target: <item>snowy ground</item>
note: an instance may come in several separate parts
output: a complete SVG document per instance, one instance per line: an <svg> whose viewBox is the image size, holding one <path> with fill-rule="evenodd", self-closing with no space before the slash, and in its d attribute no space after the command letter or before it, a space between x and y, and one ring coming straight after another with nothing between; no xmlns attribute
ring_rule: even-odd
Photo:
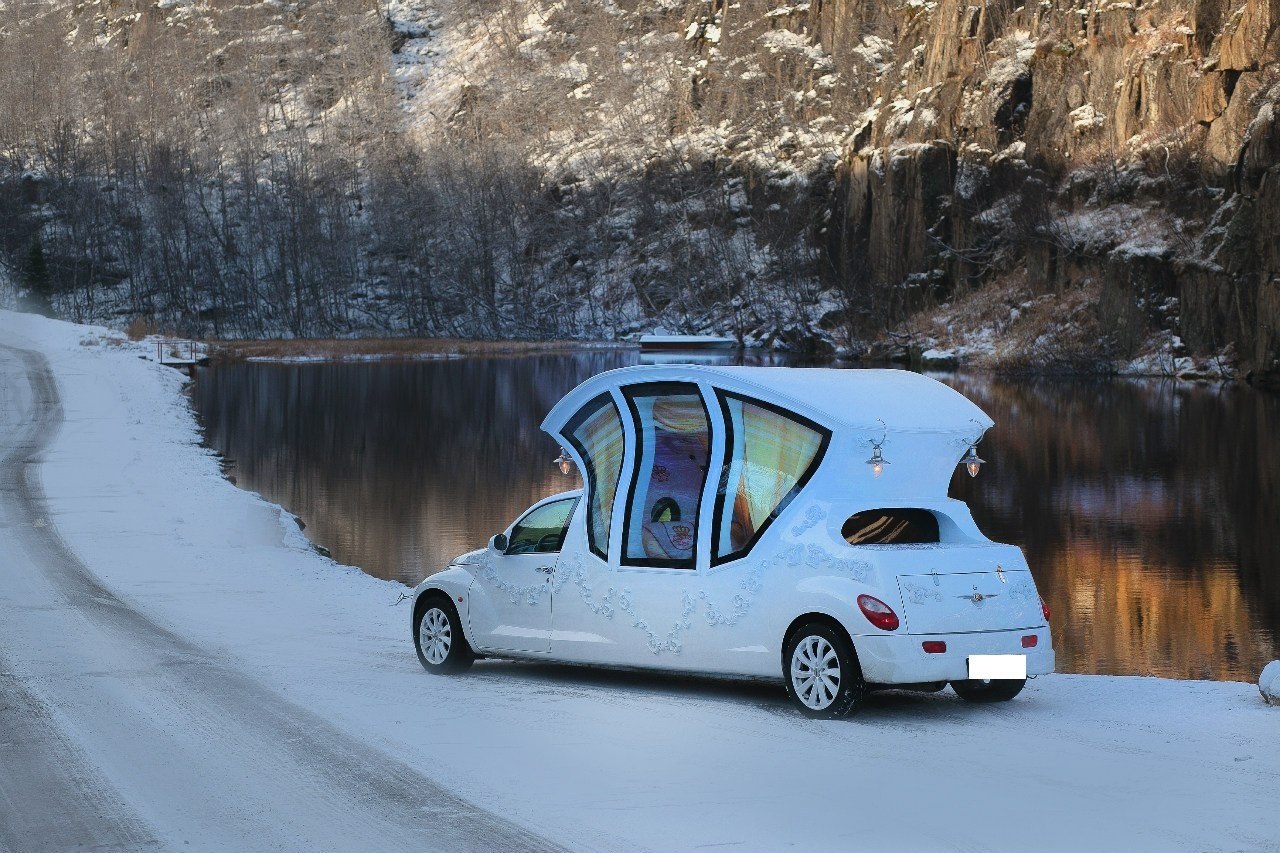
<svg viewBox="0 0 1280 853"><path fill-rule="evenodd" d="M810 721L791 712L778 687L485 661L463 678L428 677L413 655L400 588L316 556L276 508L222 480L180 395L183 378L110 333L0 311L0 849L59 849L76 843L166 849L536 848L545 845L601 850L728 848L971 850L1280 850L1280 709L1267 708L1253 685L1083 676L1041 677L1014 702L997 707L967 706L949 691L932 696L884 694L847 722ZM41 385L46 363L57 390Z"/></svg>

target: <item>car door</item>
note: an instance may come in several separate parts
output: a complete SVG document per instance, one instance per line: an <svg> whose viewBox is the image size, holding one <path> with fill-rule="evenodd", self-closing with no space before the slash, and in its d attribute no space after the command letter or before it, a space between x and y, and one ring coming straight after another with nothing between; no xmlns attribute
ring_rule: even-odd
<svg viewBox="0 0 1280 853"><path fill-rule="evenodd" d="M547 653L550 647L553 588L553 577L569 520L578 501L577 496L540 502L526 512L511 528L505 550L497 553L490 547L485 568L478 573L477 582L486 594L482 597L473 596L471 621L473 633L481 646L490 650Z"/></svg>

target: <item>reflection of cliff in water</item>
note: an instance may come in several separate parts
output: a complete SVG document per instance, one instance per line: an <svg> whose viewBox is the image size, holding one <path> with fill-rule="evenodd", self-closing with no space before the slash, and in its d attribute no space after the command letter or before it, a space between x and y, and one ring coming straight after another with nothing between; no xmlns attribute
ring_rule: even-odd
<svg viewBox="0 0 1280 853"><path fill-rule="evenodd" d="M968 502L988 536L1022 546L1055 614L1053 626L1062 671L1253 679L1265 661L1280 655L1280 454L1280 400L1242 388L1221 389L1159 383L946 375L939 377L978 402L997 422L980 447L988 463L975 481L958 470L951 494ZM635 352L584 352L530 357L323 365L227 364L202 371L194 393L211 445L235 460L239 483L301 514L313 539L331 549L338 560L412 584L457 554L479 546L536 499L580 484L576 474L565 478L550 464L557 446L538 429L542 417L564 393L590 375L636 361Z"/></svg>
<svg viewBox="0 0 1280 853"><path fill-rule="evenodd" d="M537 498L581 485L577 475L564 476L550 463L558 448L539 428L541 418L562 395L590 375L622 365L630 354L603 352L565 356L314 365L229 364L202 372L195 394L209 444L234 460L238 483L296 511L309 523L308 535L331 549L337 560L357 565L378 576L413 583L443 566L453 556L481 545Z"/></svg>
<svg viewBox="0 0 1280 853"><path fill-rule="evenodd" d="M993 538L1022 544L1056 615L1053 624L1061 669L1201 678L1255 679L1263 663L1280 653L1280 550L1274 530L1280 517L1280 399L1243 388L1200 387L1157 382L1043 380L954 376L941 378L978 402L998 423L981 445L990 462L976 482L957 475L951 494L969 503L981 527Z"/></svg>

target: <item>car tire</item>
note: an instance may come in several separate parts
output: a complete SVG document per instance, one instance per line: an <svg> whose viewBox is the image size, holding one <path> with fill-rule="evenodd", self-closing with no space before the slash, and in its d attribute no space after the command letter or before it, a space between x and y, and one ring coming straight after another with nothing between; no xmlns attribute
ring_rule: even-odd
<svg viewBox="0 0 1280 853"><path fill-rule="evenodd" d="M418 657L424 668L434 674L450 674L464 671L472 665L476 657L465 636L456 610L450 601L442 596L434 595L424 600L414 624L414 642Z"/></svg>
<svg viewBox="0 0 1280 853"><path fill-rule="evenodd" d="M1017 696L1022 690L1026 683L1026 679L996 679L991 681L975 680L959 680L950 682L953 689L962 699L971 702L984 703L1009 701Z"/></svg>
<svg viewBox="0 0 1280 853"><path fill-rule="evenodd" d="M853 645L843 631L826 622L817 621L804 624L790 634L784 646L783 675L787 692L800 712L808 717L822 719L843 718L858 709L868 692Z"/></svg>

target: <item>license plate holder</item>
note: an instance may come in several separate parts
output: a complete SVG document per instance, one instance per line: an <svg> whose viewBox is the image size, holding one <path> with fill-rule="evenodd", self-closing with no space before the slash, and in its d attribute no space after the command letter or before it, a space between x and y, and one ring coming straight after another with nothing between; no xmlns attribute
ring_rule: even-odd
<svg viewBox="0 0 1280 853"><path fill-rule="evenodd" d="M1006 680L1023 679L1027 678L1026 656L1021 654L1006 654L1002 655L971 655L967 657L968 677L972 680Z"/></svg>

